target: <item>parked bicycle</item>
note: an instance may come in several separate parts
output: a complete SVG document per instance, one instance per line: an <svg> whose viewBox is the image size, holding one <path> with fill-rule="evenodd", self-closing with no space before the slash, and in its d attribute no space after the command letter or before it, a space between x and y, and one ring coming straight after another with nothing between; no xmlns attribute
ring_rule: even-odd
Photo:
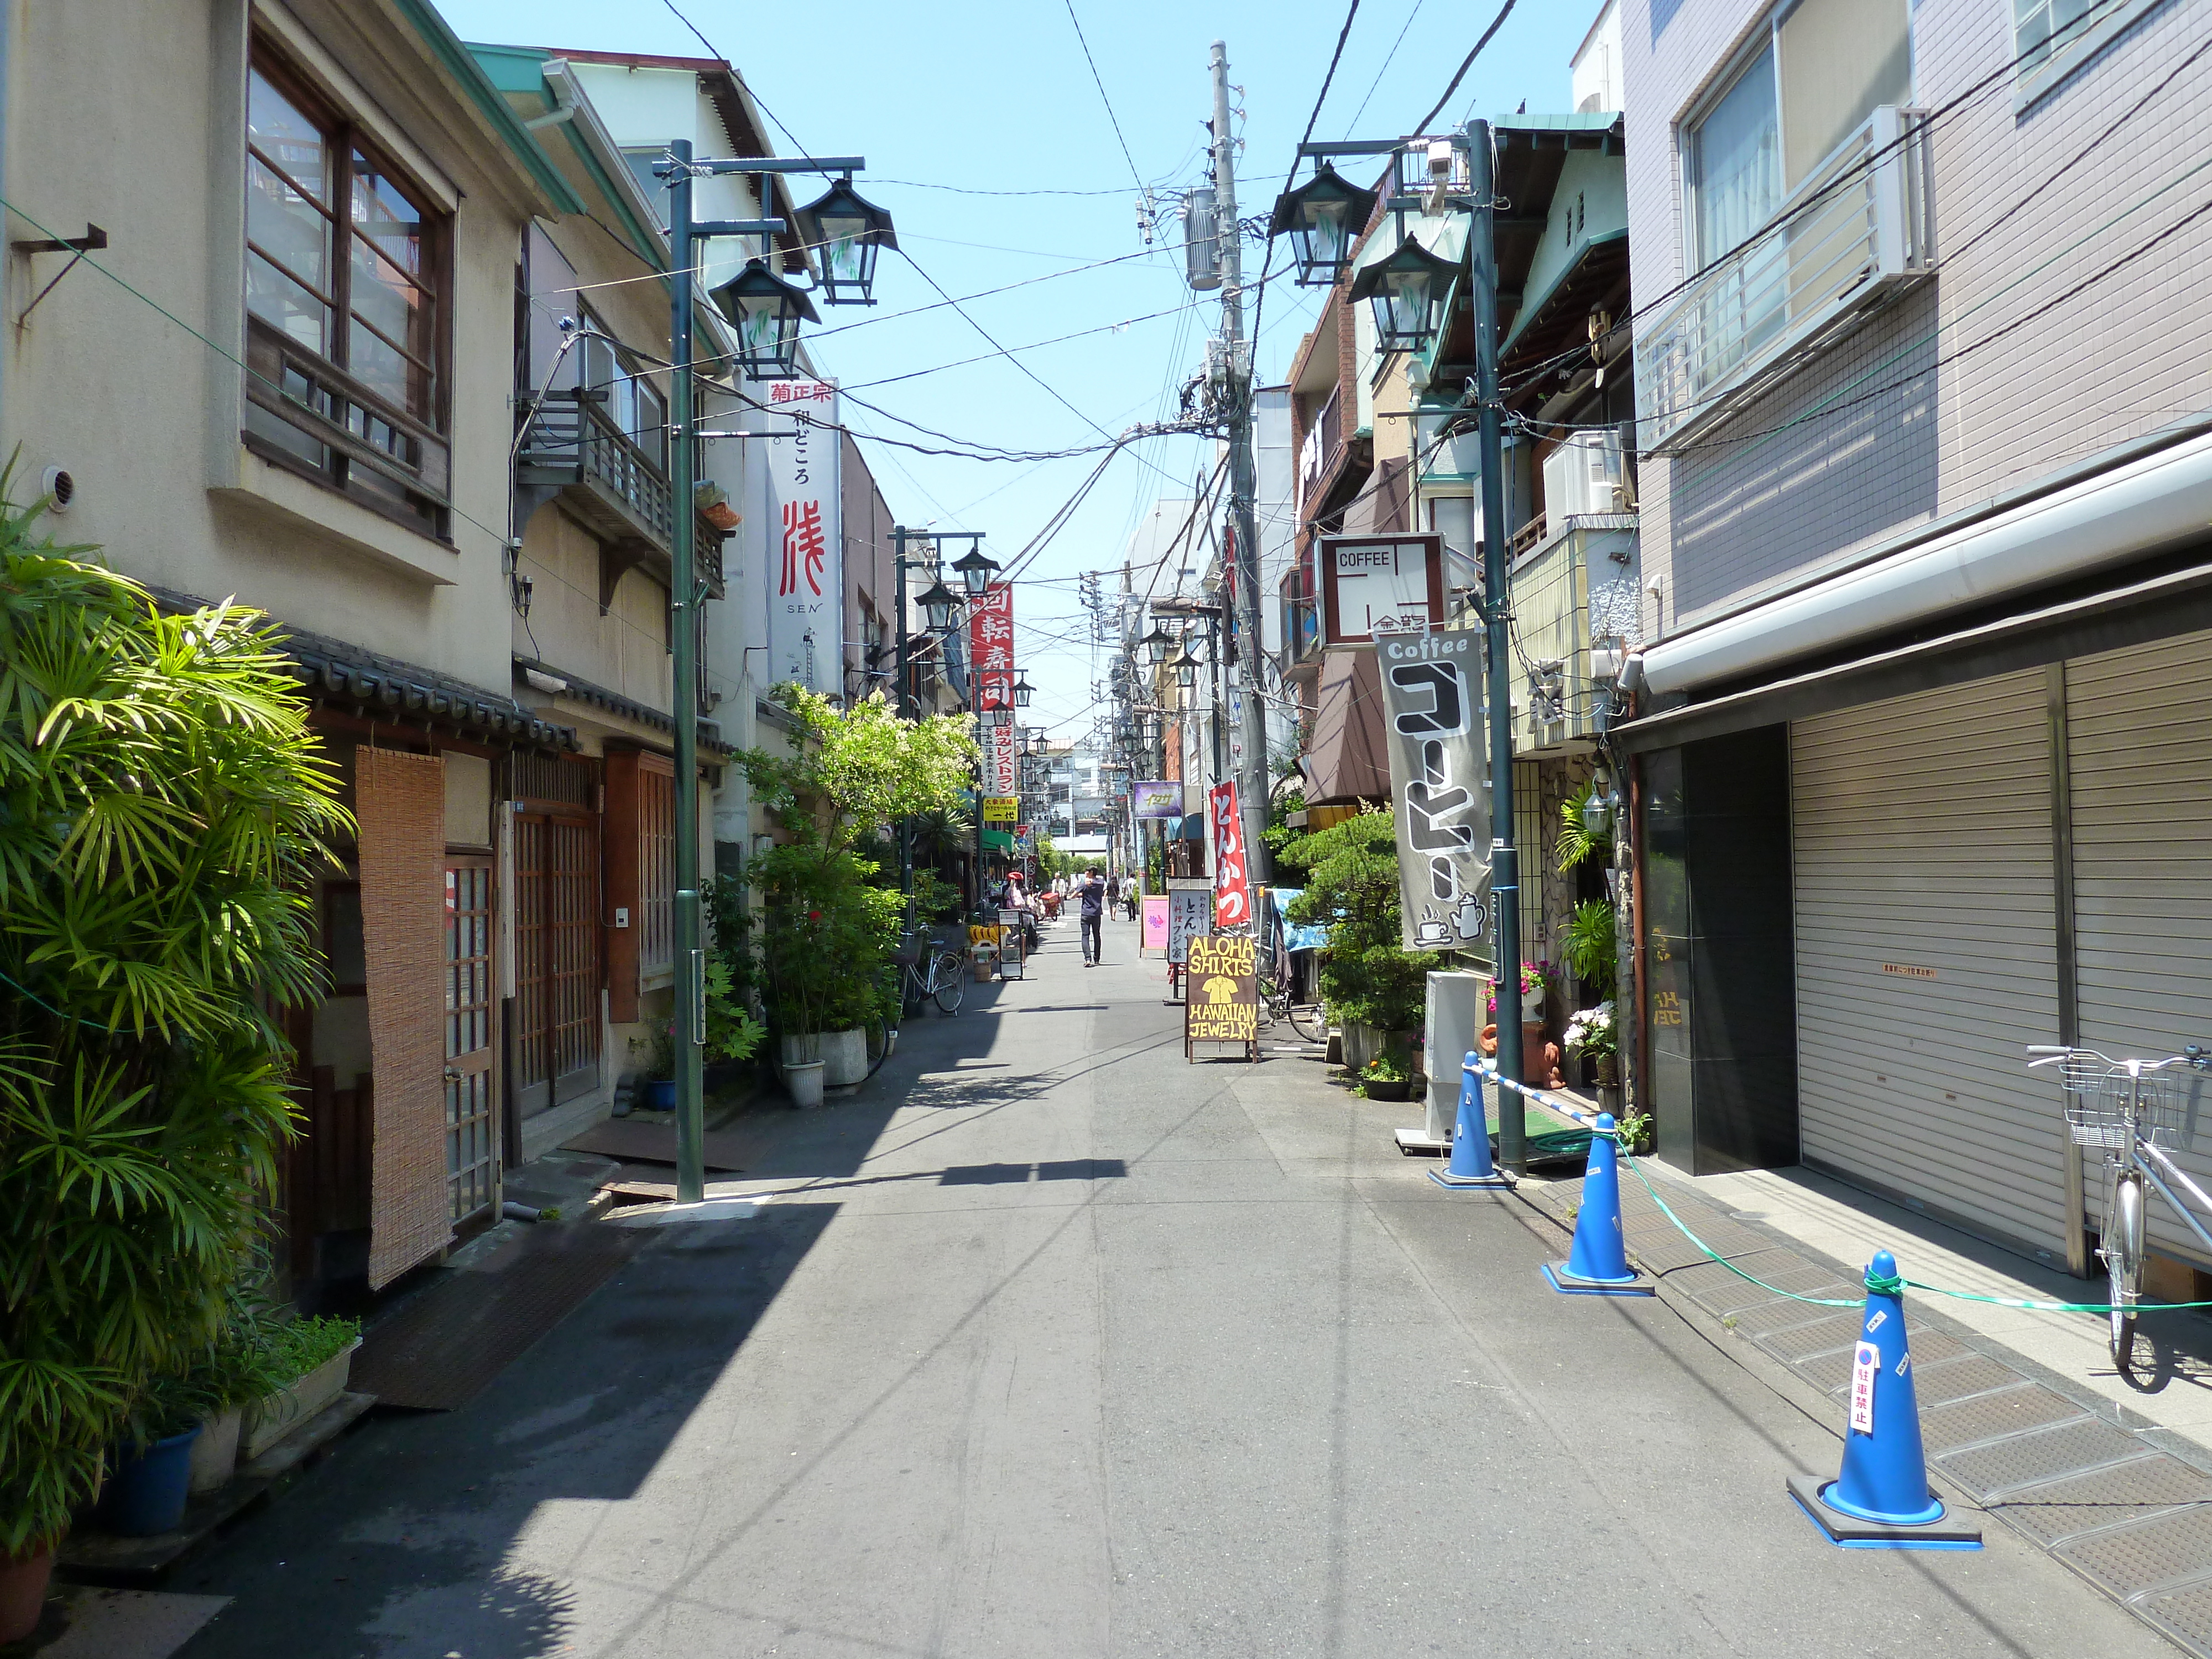
<svg viewBox="0 0 2212 1659"><path fill-rule="evenodd" d="M2163 1060L2118 1059L2083 1048L2029 1046L2030 1066L2060 1066L2067 1126L2073 1144L2103 1151L2105 1182L2100 1255L2107 1270L2111 1350L2121 1370L2130 1369L2144 1259L2145 1187L2153 1187L2210 1251L2212 1235L2167 1182L2182 1188L2207 1214L2212 1214L2212 1199L2168 1157L2166 1147L2190 1143L2206 1085L2193 1074L2212 1070L2212 1054L2195 1044Z"/></svg>
<svg viewBox="0 0 2212 1659"><path fill-rule="evenodd" d="M902 1007L909 1011L918 1010L922 1003L933 999L943 1014L949 1015L957 1012L964 995L965 982L961 956L949 949L933 946L925 933L908 933L903 937L896 957L902 970Z"/></svg>
<svg viewBox="0 0 2212 1659"><path fill-rule="evenodd" d="M1287 982L1279 983L1271 975L1263 972L1257 977L1261 1000L1261 1022L1263 1025L1286 1020L1302 1040L1320 1044L1327 1041L1326 1020L1322 1005L1295 1002L1293 991Z"/></svg>

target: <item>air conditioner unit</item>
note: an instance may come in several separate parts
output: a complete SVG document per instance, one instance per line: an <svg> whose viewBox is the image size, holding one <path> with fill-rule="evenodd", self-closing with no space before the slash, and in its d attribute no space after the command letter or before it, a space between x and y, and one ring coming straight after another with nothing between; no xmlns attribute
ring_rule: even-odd
<svg viewBox="0 0 2212 1659"><path fill-rule="evenodd" d="M1543 463L1547 521L1555 528L1569 517L1622 511L1624 474L1620 430L1613 427L1575 432L1547 456Z"/></svg>

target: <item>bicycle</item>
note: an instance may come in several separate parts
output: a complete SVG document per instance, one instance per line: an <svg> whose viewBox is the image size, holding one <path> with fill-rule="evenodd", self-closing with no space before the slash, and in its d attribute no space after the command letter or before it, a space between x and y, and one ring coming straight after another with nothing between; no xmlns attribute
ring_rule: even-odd
<svg viewBox="0 0 2212 1659"><path fill-rule="evenodd" d="M1286 984L1279 985L1270 975L1263 973L1258 978L1262 1024L1271 1024L1279 1020L1285 1020L1303 1040L1317 1044L1327 1041L1326 1020L1322 1005L1294 1003L1291 988Z"/></svg>
<svg viewBox="0 0 2212 1659"><path fill-rule="evenodd" d="M2190 1141L2204 1085L2162 1075L2182 1066L2201 1073L2212 1070L2212 1054L2195 1044L2164 1060L2116 1059L2087 1048L2034 1044L2027 1048L2030 1067L2060 1065L2067 1127L2073 1144L2102 1150L2105 1172L2103 1223L2098 1254L2107 1269L2110 1346L2120 1370L2130 1370L2144 1257L2145 1183L2154 1188L2210 1251L2212 1236L2160 1176L2161 1170L2212 1214L2212 1199L2172 1161L2163 1146Z"/></svg>
<svg viewBox="0 0 2212 1659"><path fill-rule="evenodd" d="M903 939L896 957L902 968L902 1006L917 1011L922 1003L933 998L943 1015L957 1014L964 996L965 981L961 956L948 949L928 949L921 935L911 934Z"/></svg>

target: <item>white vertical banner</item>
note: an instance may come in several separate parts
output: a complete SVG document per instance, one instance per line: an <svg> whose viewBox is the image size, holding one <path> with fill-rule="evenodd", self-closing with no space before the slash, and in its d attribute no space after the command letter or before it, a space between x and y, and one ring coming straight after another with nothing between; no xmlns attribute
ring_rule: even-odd
<svg viewBox="0 0 2212 1659"><path fill-rule="evenodd" d="M765 441L769 482L766 582L770 683L793 681L822 694L842 692L843 546L842 532L839 434L811 422L837 421L836 384L811 380L759 382L761 400L769 405L762 422L768 431L793 433Z"/></svg>

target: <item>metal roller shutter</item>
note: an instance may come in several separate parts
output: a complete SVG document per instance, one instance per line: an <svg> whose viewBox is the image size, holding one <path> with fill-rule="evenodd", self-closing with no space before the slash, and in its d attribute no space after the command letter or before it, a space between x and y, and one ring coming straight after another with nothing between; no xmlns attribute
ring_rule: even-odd
<svg viewBox="0 0 2212 1659"><path fill-rule="evenodd" d="M2163 1057L2191 1042L2212 1046L2212 634L2201 634L2069 662L2067 671L2080 1042L2108 1054ZM2149 1206L2149 1237L2159 1249L2203 1263L2203 1246L2154 1199ZM2212 1089L2206 1089L2207 1131L2176 1158L2202 1183L2212 1174ZM2094 1212L2100 1206L2102 1179L2092 1161L2084 1193Z"/></svg>
<svg viewBox="0 0 2212 1659"><path fill-rule="evenodd" d="M1802 1150L1805 1160L1999 1238L2063 1260L2062 1122L2048 1082L2025 1071L2023 1045L2057 1041L2057 1024L2050 734L2045 675L2038 671L1891 700L1795 723L1792 727L1794 880Z"/></svg>

